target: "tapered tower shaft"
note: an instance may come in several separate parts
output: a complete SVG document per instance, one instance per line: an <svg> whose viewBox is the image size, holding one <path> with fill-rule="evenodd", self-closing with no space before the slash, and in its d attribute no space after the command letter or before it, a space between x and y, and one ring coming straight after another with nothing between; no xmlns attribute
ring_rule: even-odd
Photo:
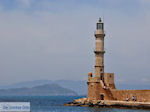
<svg viewBox="0 0 150 112"><path fill-rule="evenodd" d="M96 44L94 54L95 52L95 75L96 77L100 77L101 79L102 80L103 80L104 66L104 52L105 54L104 47L104 39L105 35L104 30L104 24L101 20L101 18L97 23L97 27L95 32Z"/></svg>

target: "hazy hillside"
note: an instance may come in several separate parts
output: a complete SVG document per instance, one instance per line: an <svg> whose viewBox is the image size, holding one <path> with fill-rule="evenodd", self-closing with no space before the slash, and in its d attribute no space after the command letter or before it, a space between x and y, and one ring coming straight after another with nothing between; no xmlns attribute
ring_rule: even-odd
<svg viewBox="0 0 150 112"><path fill-rule="evenodd" d="M77 94L81 95L85 95L87 92L87 85L86 81L80 81L64 80L58 80L54 81L48 80L36 80L34 81L30 81L15 83L10 85L0 86L0 89L16 88L21 88L25 87L30 88L36 86L48 84L56 84L60 85L65 88L75 91Z"/></svg>
<svg viewBox="0 0 150 112"><path fill-rule="evenodd" d="M76 96L77 94L77 93L69 89L64 88L56 84L45 84L47 85L34 86L36 87L28 88L18 88L4 89L0 89L0 96L5 96L9 95L14 96L12 95L19 96L17 95L21 96L19 95L24 96L24 95L26 96L30 95L39 96Z"/></svg>

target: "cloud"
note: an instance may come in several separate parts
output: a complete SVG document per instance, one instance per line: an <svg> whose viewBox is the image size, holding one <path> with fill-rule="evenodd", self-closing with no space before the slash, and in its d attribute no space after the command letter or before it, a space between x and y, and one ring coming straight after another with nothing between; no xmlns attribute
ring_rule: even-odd
<svg viewBox="0 0 150 112"><path fill-rule="evenodd" d="M105 58L106 72L115 72L116 76L115 77L117 81L124 82L128 82L134 83L133 80L138 82L141 77L145 77L150 78L149 73L150 73L149 69L150 63L148 60L150 56L149 47L149 38L150 34L149 33L150 25L149 21L150 17L149 11L146 11L140 4L140 8L135 12L130 6L130 12L126 11L127 7L123 7L123 9L119 7L109 6L113 4L111 4L106 7L100 7L94 3L90 4L87 1L86 4L75 2L63 2L59 1L53 2L48 0L44 1L37 2L29 0L25 1L18 0L17 3L20 4L20 8L14 7L14 10L6 10L8 11L1 10L0 17L0 50L1 60L0 58L1 83L10 83L19 81L47 79L51 79L55 80L60 79L71 79L78 80L82 79L87 78L85 74L89 72L94 72L94 55L93 51L94 47L94 35L95 25L100 15L102 15L101 10L105 8L104 12L105 14L105 28L106 32L105 45L106 51ZM24 6L27 8L20 9ZM28 10L29 7L32 10ZM136 7L138 6L136 2Z"/></svg>
<svg viewBox="0 0 150 112"><path fill-rule="evenodd" d="M20 6L21 7L26 7L26 8L31 6L31 4L33 0L16 0L16 1Z"/></svg>
<svg viewBox="0 0 150 112"><path fill-rule="evenodd" d="M19 11L13 11L9 12L4 12L0 14L0 25L1 23L0 30L0 44L1 62L0 66L2 78L1 77L2 82L8 83L8 82L20 80L29 80L44 79L46 78L55 80L58 79L79 79L82 77L81 74L90 71L85 68L89 67L90 70L90 64L84 64L88 62L89 58L84 58L85 57L89 57L87 50L91 48L92 44L91 37L89 36L91 32L89 26L91 27L89 20L94 19L87 16L90 16L87 14L82 15L82 13L78 13L78 16L71 13L68 16L68 13L64 14L54 14L47 12L42 12L44 11L38 13L32 14L23 13ZM89 19L84 20L86 16ZM79 68L82 66L82 69ZM76 30L80 28L80 30Z"/></svg>

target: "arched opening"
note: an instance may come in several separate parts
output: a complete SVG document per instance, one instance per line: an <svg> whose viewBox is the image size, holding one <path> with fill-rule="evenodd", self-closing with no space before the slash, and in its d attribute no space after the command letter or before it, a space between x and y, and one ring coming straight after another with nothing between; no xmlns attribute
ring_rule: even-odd
<svg viewBox="0 0 150 112"><path fill-rule="evenodd" d="M104 100L104 94L100 94L100 100Z"/></svg>

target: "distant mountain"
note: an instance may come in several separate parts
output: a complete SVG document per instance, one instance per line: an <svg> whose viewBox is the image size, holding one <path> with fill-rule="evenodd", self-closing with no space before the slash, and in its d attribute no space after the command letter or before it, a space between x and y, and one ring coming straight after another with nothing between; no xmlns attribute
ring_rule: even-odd
<svg viewBox="0 0 150 112"><path fill-rule="evenodd" d="M0 89L0 96L11 96L9 95L14 96L76 96L77 94L77 93L69 89L64 88L60 86L57 84L44 84L46 85L41 85L29 88L25 87L27 88L23 87L25 88L18 88L4 89Z"/></svg>
<svg viewBox="0 0 150 112"><path fill-rule="evenodd" d="M55 83L61 85L62 87L70 89L78 93L78 95L86 95L87 93L87 82L85 81L79 81L65 80L59 80L55 81Z"/></svg>
<svg viewBox="0 0 150 112"><path fill-rule="evenodd" d="M50 84L54 84L52 83L60 85L63 87L74 91L77 92L78 95L86 95L87 93L87 85L86 81L81 81L65 80L58 80L54 81L48 80L36 80L34 81L28 81L16 83L8 85L0 86L0 89L4 89L17 88L22 88L26 87L24 88L29 88L41 85Z"/></svg>

